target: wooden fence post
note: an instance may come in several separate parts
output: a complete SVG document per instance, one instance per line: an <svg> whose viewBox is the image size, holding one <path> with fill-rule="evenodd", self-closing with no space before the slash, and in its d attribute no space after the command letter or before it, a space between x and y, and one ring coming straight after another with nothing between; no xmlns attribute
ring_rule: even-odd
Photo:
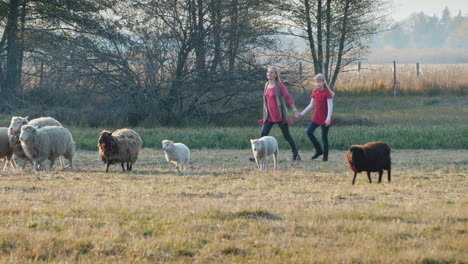
<svg viewBox="0 0 468 264"><path fill-rule="evenodd" d="M417 62L416 65L416 74L419 78L420 73L420 69L419 71L420 67L419 62Z"/></svg>
<svg viewBox="0 0 468 264"><path fill-rule="evenodd" d="M302 62L299 62L299 77L302 78L302 70L303 72Z"/></svg>
<svg viewBox="0 0 468 264"><path fill-rule="evenodd" d="M397 82L396 75L397 77L396 72L396 61L393 61L393 88L394 97L396 97Z"/></svg>
<svg viewBox="0 0 468 264"><path fill-rule="evenodd" d="M361 67L361 63L359 60L358 62L358 74L360 74Z"/></svg>

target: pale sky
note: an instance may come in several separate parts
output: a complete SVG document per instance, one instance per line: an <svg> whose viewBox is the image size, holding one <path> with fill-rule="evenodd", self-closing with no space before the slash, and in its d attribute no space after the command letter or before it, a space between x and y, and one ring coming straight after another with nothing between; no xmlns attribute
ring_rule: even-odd
<svg viewBox="0 0 468 264"><path fill-rule="evenodd" d="M396 21L400 21L406 18L411 14L415 12L423 12L429 15L435 14L440 17L443 9L448 6L452 16L457 15L459 10L461 10L462 14L468 14L468 0L393 0L392 16Z"/></svg>

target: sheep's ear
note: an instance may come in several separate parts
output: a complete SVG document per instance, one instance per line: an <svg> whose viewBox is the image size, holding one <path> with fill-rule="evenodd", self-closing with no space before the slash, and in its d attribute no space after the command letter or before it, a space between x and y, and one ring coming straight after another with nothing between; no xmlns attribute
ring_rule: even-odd
<svg viewBox="0 0 468 264"><path fill-rule="evenodd" d="M105 133L110 131L105 130L102 130L99 134L99 136L101 136Z"/></svg>
<svg viewBox="0 0 468 264"><path fill-rule="evenodd" d="M26 116L24 119L27 121L29 117L30 116Z"/></svg>

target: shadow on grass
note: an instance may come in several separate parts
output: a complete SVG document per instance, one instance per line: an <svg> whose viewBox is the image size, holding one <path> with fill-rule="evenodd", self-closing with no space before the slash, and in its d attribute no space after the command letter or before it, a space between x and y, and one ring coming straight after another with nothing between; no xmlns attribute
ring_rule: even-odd
<svg viewBox="0 0 468 264"><path fill-rule="evenodd" d="M227 212L215 211L210 213L209 215L210 217L222 220L230 220L238 218L252 219L259 220L263 219L276 221L283 220L284 218L280 216L272 214L266 211L261 210L257 210L253 211L241 210L243 211L235 212Z"/></svg>

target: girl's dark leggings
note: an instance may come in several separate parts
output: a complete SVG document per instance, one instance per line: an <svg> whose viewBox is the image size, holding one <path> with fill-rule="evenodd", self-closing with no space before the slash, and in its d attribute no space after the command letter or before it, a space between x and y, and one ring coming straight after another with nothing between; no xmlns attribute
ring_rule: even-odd
<svg viewBox="0 0 468 264"><path fill-rule="evenodd" d="M291 135L290 134L288 124L286 123L283 124L282 122L276 123L268 121L265 121L262 127L260 137L267 136L269 133L274 124L278 124L282 132L283 136L287 141L289 144L294 155L298 155L298 151L295 143Z"/></svg>
<svg viewBox="0 0 468 264"><path fill-rule="evenodd" d="M321 151L320 143L319 143L317 139L314 135L314 132L317 127L321 126L322 134L322 138L324 147L323 152L326 154L328 154L329 149L328 134L330 126L320 125L314 122L311 122L308 127L307 130L307 134L317 151Z"/></svg>

